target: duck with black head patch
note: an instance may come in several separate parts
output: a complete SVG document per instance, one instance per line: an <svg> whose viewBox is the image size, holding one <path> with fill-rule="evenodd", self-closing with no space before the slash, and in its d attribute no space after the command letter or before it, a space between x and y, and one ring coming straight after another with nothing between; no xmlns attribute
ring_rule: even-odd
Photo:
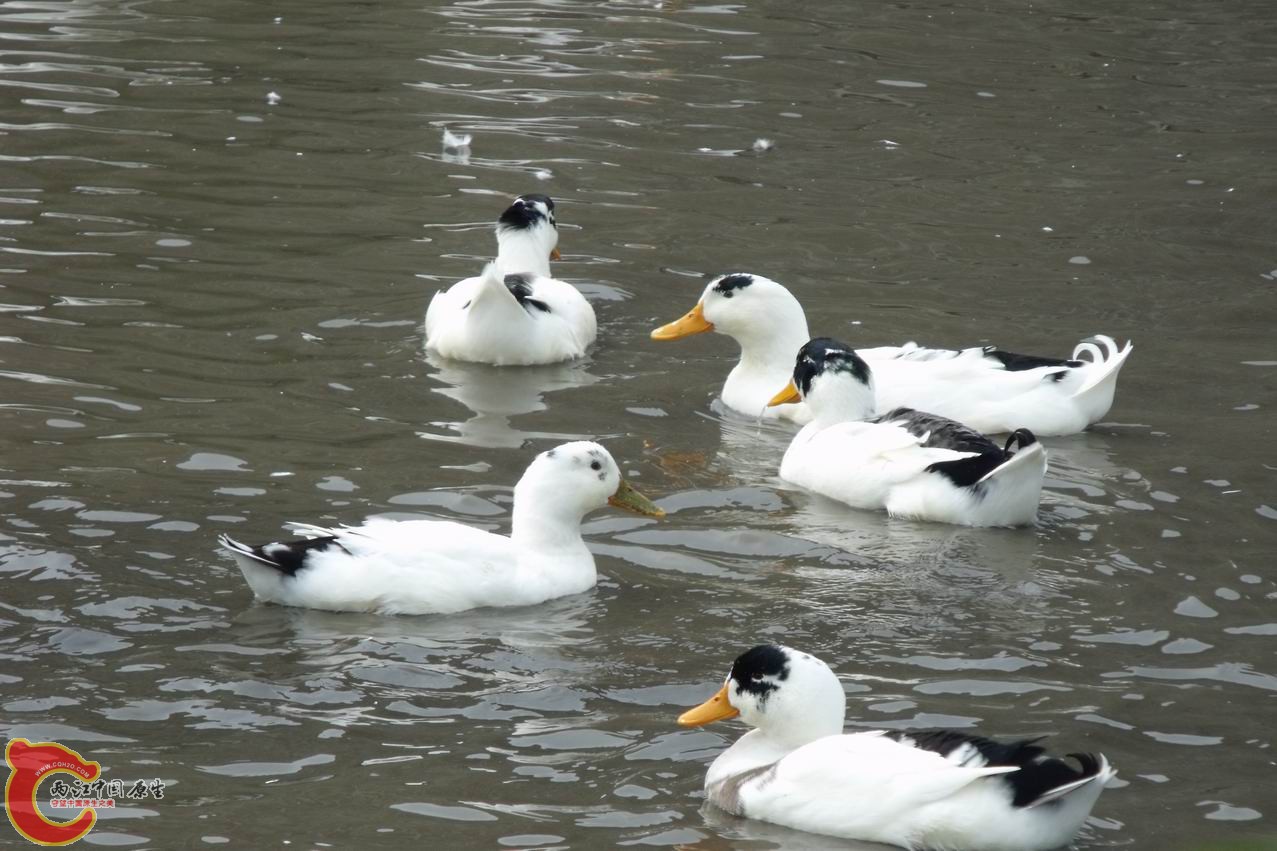
<svg viewBox="0 0 1277 851"><path fill-rule="evenodd" d="M588 590L598 581L594 560L581 537L580 523L587 512L609 505L658 518L665 513L623 479L613 457L600 444L582 441L565 444L537 455L515 487L510 537L448 521L370 519L362 525L332 529L305 524L290 524L304 539L250 546L223 534L218 543L231 552L254 594L264 602L325 610L401 614L451 613L478 607L522 606Z"/></svg>
<svg viewBox="0 0 1277 851"><path fill-rule="evenodd" d="M881 413L901 406L922 407L987 433L1003 433L1025 427L1040 435L1062 435L1081 431L1107 414L1113 402L1118 373L1133 347L1128 343L1120 350L1112 337L1098 336L1078 343L1070 359L1017 354L990 346L956 350L925 348L914 343L859 349L859 353L881 376L874 408ZM794 351L810 338L804 310L792 293L780 283L757 274L735 272L710 280L697 304L685 315L650 332L653 340L674 340L709 331L731 336L740 346L739 360L726 379L721 396L724 405L751 416L758 416L779 384L787 378ZM769 408L764 415L805 423L811 419L806 405L798 404L779 409Z"/></svg>
<svg viewBox="0 0 1277 851"><path fill-rule="evenodd" d="M955 421L905 407L874 417L875 379L869 364L846 344L826 337L810 340L799 350L789 383L770 400L770 406L805 402L814 417L794 438L781 461L780 477L820 494L860 508L885 509L893 516L973 526L1014 526L1034 523L1047 465L1046 452L1029 429L1016 429L1002 447L983 435Z"/></svg>
<svg viewBox="0 0 1277 851"><path fill-rule="evenodd" d="M964 731L875 731L843 733L846 703L841 683L827 664L811 655L785 646L760 645L737 657L723 686L708 701L678 717L680 725L694 727L737 716L752 729L714 760L705 776L705 793L710 803L733 814L821 834L910 848L950 851L1045 851L1068 844L1082 827L1104 787L1115 774L1104 755L1073 753L1066 760L1050 756L1033 739L1002 743Z"/></svg>
<svg viewBox="0 0 1277 851"><path fill-rule="evenodd" d="M554 201L544 194L521 195L501 214L496 227L498 255L479 276L466 279L434 295L428 307L424 324L427 348L450 359L499 365L530 365L555 363L581 357L598 334L594 309L576 287L551 277L550 259L558 259L558 235Z"/></svg>

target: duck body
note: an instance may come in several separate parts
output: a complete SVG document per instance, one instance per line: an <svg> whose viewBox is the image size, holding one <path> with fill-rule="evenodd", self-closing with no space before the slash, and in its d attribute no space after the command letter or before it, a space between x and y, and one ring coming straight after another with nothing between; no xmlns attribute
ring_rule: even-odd
<svg viewBox="0 0 1277 851"><path fill-rule="evenodd" d="M690 727L737 715L753 728L714 760L706 774L705 789L709 802L731 813L815 833L894 845L904 848L955 851L1045 851L1068 844L1082 826L1114 770L1102 755L1072 754L1069 761L1052 757L1033 741L1000 742L960 731L877 731L842 733L846 702L838 679L821 660L787 647L762 644L739 657L721 690L711 699L680 717L679 722Z"/></svg>
<svg viewBox="0 0 1277 851"><path fill-rule="evenodd" d="M556 363L581 357L597 336L596 315L581 293L565 281L523 273L503 273L501 262L488 263L482 275L466 279L432 297L424 323L428 347L445 358L498 365L536 365Z"/></svg>
<svg viewBox="0 0 1277 851"><path fill-rule="evenodd" d="M872 366L878 378L874 411L881 414L903 406L923 410L961 422L983 433L1005 433L1024 427L1039 436L1077 433L1106 415L1113 402L1118 374L1132 348L1130 342L1120 349L1110 337L1099 336L1078 343L1069 359L1017 354L986 346L956 350L921 347L914 343L859 349L858 354ZM798 301L783 285L759 275L733 272L710 281L697 305L686 315L651 332L654 340L671 340L711 330L733 337L742 348L739 361L729 374L722 391L722 402L740 412L756 417L778 385L772 382L786 379L794 352L809 339L805 315ZM800 403L774 415L802 424L811 421L810 411Z"/></svg>
<svg viewBox="0 0 1277 851"><path fill-rule="evenodd" d="M859 508L884 509L893 516L973 526L1011 526L1031 524L1035 519L1047 465L1046 452L1029 429L1016 429L1004 446L954 420L903 407L872 417L877 372L844 343L819 337L800 348L789 386L774 401L799 397L806 402L814 417L795 437L782 458L780 477L809 490Z"/></svg>
<svg viewBox="0 0 1277 851"><path fill-rule="evenodd" d="M1069 359L1021 355L989 347L954 350L925 349L918 347L884 348L880 357L865 357L879 377L876 387L876 408L881 411L899 407L921 407L985 433L1005 433L1023 427L1042 437L1077 433L1103 418L1112 406L1119 371L1133 348L1129 342L1121 349L1111 337L1099 336L1080 342Z"/></svg>
<svg viewBox="0 0 1277 851"><path fill-rule="evenodd" d="M450 521L373 519L357 527L328 528L296 523L291 527L307 536L297 540L249 546L224 535L218 541L233 555L254 595L263 602L328 610L405 614L450 613L478 607L528 605L590 589L598 579L594 561L579 532L584 513L607 503L657 516L663 513L622 480L613 458L598 444L577 441L539 455L516 486L512 533L507 537Z"/></svg>
<svg viewBox="0 0 1277 851"><path fill-rule="evenodd" d="M597 335L597 321L592 307L576 287L551 277L549 259L557 254L557 229L553 216L553 201L544 195L522 195L503 213L497 224L498 256L479 276L468 278L435 295L428 306L424 326L427 347L446 358L499 365L529 365L555 363L581 357Z"/></svg>
<svg viewBox="0 0 1277 851"><path fill-rule="evenodd" d="M884 843L910 849L944 849L948 851L1044 851L1062 846L1082 827L1112 770L1105 759L1081 754L1076 767L1060 760L1042 759L1042 749L1027 741L1006 745L948 730L919 734L920 741L962 740L949 754L922 746L913 738L882 730L825 736L752 769L729 774L731 764L743 757L763 757L770 748L756 749L743 738L731 749L742 748L722 766L716 761L707 776L706 793L712 803L732 813L816 833ZM1055 802L1031 800L1015 803L1030 787L1049 786L1062 778L1066 784L1082 780L1085 786ZM1009 764L996 764L983 756L977 744L1011 754ZM709 776L721 774L711 786ZM863 807L853 802L873 802Z"/></svg>

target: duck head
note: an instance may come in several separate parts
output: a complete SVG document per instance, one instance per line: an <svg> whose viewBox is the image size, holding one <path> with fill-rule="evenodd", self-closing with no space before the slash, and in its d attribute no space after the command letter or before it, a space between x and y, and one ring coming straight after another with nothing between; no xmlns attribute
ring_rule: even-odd
<svg viewBox="0 0 1277 851"><path fill-rule="evenodd" d="M815 421L829 424L846 421L863 420L873 415L875 406L873 376L870 367L849 345L830 338L814 338L798 350L792 380L771 399L769 406L805 401L812 411Z"/></svg>
<svg viewBox="0 0 1277 851"><path fill-rule="evenodd" d="M737 717L767 737L795 747L818 738L842 733L845 714L845 697L841 684L833 672L824 662L809 654L781 645L758 645L736 659L723 685L715 695L700 705L683 713L677 720L680 725L690 727L701 726L717 720Z"/></svg>
<svg viewBox="0 0 1277 851"><path fill-rule="evenodd" d="M708 331L725 334L738 341L746 357L755 352L762 354L779 347L785 349L784 358L788 358L793 349L809 336L804 312L797 300L783 285L762 276L746 273L732 273L719 276L710 281L698 303L683 317L651 331L651 338L660 341L677 339Z"/></svg>
<svg viewBox="0 0 1277 851"><path fill-rule="evenodd" d="M554 211L555 203L549 196L541 194L528 194L517 197L498 219L496 230L498 245L498 262L504 274L526 273L546 277L550 276L549 260L561 259L557 248L558 234Z"/></svg>
<svg viewBox="0 0 1277 851"><path fill-rule="evenodd" d="M536 526L548 527L557 524L574 528L589 511L609 505L653 517L663 517L665 512L632 487L624 480L614 459L605 448L594 442L580 441L563 444L538 455L515 487L514 524L516 531L530 532Z"/></svg>

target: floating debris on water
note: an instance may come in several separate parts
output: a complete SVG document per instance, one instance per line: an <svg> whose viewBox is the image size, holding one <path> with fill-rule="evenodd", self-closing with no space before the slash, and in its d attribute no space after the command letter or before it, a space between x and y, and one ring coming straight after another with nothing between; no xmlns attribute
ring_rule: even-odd
<svg viewBox="0 0 1277 851"><path fill-rule="evenodd" d="M473 140L471 134L455 134L445 127L443 131L442 143L445 150L450 150L455 151L464 148L468 148Z"/></svg>

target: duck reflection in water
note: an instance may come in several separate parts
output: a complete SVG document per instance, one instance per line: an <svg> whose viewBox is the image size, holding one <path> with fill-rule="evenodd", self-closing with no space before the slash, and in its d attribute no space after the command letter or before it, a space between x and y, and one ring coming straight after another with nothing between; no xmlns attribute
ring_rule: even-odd
<svg viewBox="0 0 1277 851"><path fill-rule="evenodd" d="M521 430L511 424L513 418L549 409L545 394L572 388L586 387L600 381L599 377L588 373L586 362L576 361L540 366L523 366L513 369L448 360L431 353L425 356L435 371L428 376L448 386L432 387L431 391L458 401L474 414L467 420L434 420L429 425L435 430L418 432L418 437L445 442L453 442L485 448L517 448L532 440L561 440L595 439L595 435L543 431Z"/></svg>

